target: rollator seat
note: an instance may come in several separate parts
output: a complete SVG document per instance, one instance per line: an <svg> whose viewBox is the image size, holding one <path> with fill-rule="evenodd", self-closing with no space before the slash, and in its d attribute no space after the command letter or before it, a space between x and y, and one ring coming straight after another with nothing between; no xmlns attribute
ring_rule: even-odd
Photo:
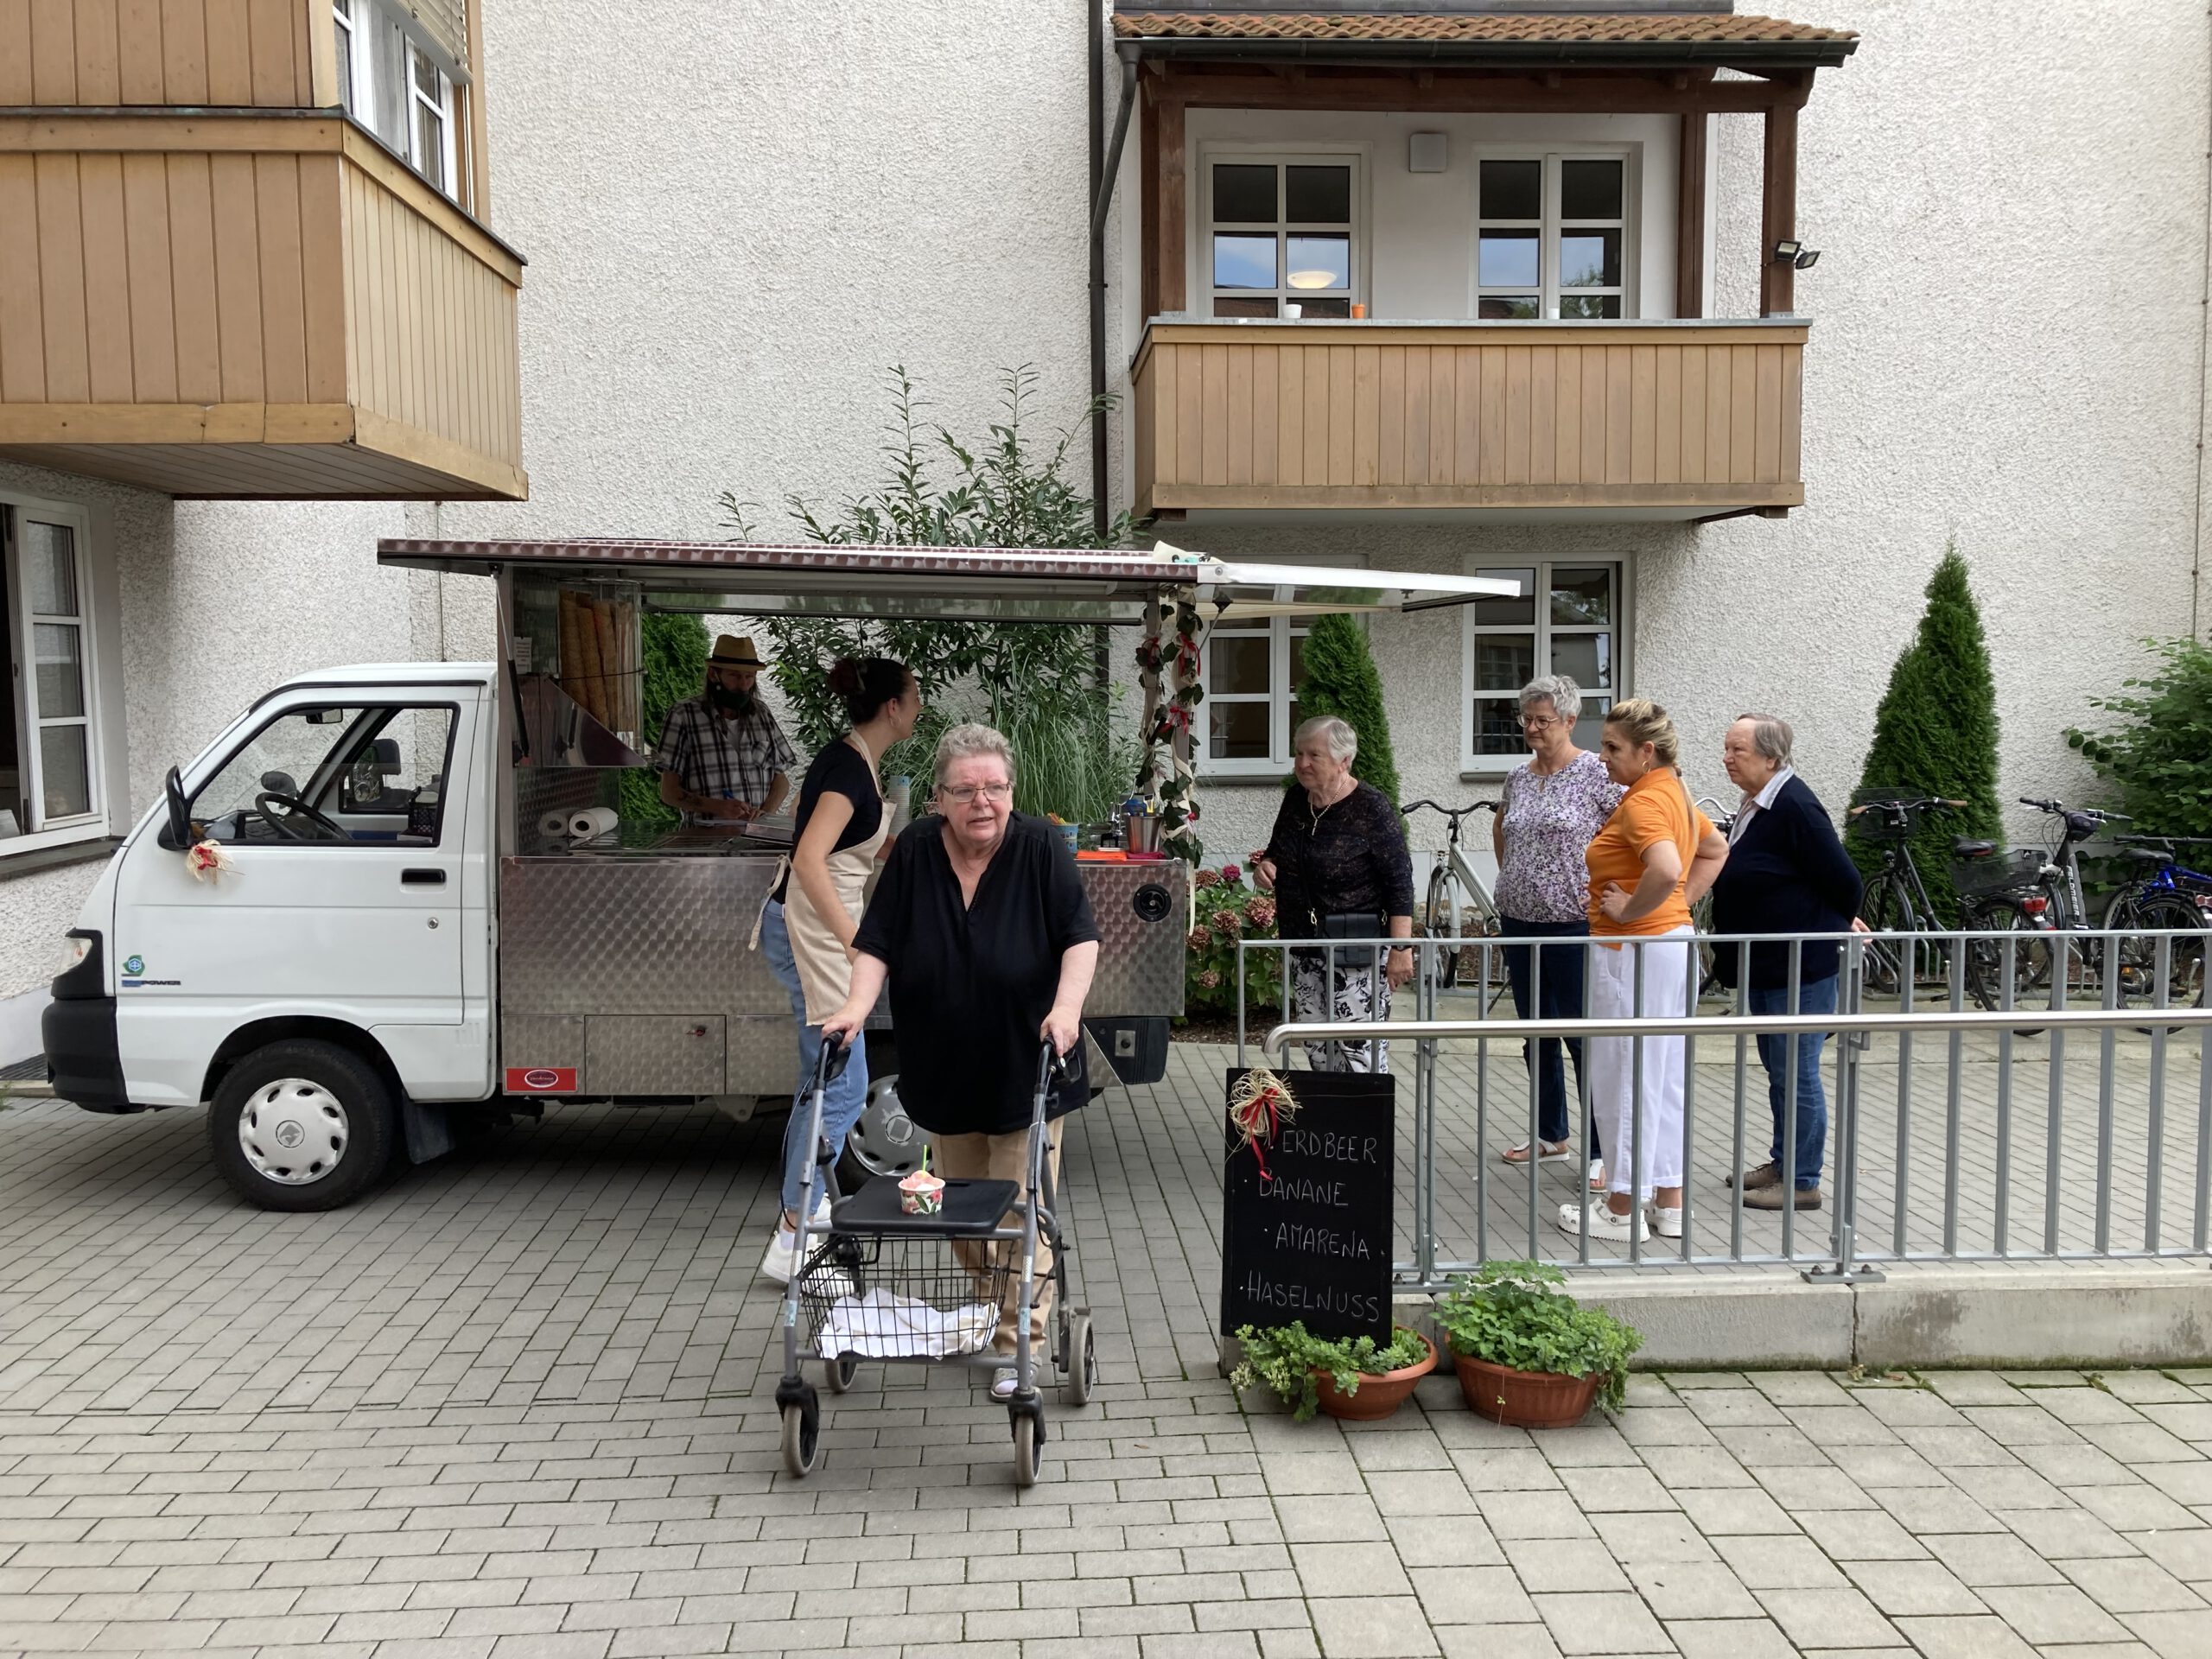
<svg viewBox="0 0 2212 1659"><path fill-rule="evenodd" d="M871 1179L854 1195L840 1199L832 1208L831 1226L834 1231L858 1234L900 1233L950 1236L992 1232L1001 1225L1001 1220L1019 1200L1020 1188L1014 1181L983 1179L952 1179L944 1185L941 1214L912 1215L902 1209L899 1177L880 1176Z"/></svg>
<svg viewBox="0 0 2212 1659"><path fill-rule="evenodd" d="M1990 840L1966 838L1958 838L1954 841L1954 851L1961 857L1973 858L1988 855L1997 851L1997 843Z"/></svg>

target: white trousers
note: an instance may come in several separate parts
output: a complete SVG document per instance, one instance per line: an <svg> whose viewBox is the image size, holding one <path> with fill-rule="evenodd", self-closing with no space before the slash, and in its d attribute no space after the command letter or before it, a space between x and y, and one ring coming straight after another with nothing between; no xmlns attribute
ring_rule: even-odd
<svg viewBox="0 0 2212 1659"><path fill-rule="evenodd" d="M1592 1038L1587 1047L1592 1109L1605 1147L1608 1189L1649 1201L1656 1188L1683 1185L1685 1040L1676 1036ZM1681 1017L1687 1013L1693 948L1691 928L1624 943L1622 949L1593 948L1590 1018ZM1640 1163L1633 1184L1629 1176L1633 1147ZM1641 1048L1641 1092L1637 1090L1637 1047ZM1638 957L1643 960L1641 1003L1637 995Z"/></svg>

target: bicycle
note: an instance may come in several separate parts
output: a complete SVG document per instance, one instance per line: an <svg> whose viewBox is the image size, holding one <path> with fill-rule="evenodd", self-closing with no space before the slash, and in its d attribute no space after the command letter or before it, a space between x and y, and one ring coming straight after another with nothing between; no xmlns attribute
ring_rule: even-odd
<svg viewBox="0 0 2212 1659"><path fill-rule="evenodd" d="M1713 899L1709 890L1690 907L1700 966L1698 999L1700 1002L1718 994L1724 999L1732 994L1719 982L1719 951L1709 941ZM1726 809L1713 798L1700 798L1695 804L1698 810L1704 811L1718 834L1726 838L1730 836L1738 814Z"/></svg>
<svg viewBox="0 0 2212 1659"><path fill-rule="evenodd" d="M1941 925L1911 854L1910 842L1928 812L1956 811L1967 804L1964 800L1877 790L1847 809L1859 839L1884 848L1884 864L1866 883L1859 914L1872 932L1863 952L1863 985L1878 995L1901 995L1905 985L1941 977L1945 970L1945 953L1940 938L1917 939L1905 948L1886 935L1931 933ZM1970 848L1993 850L1993 843L1957 838L1953 848L1963 858Z"/></svg>
<svg viewBox="0 0 2212 1659"><path fill-rule="evenodd" d="M1421 923L1421 936L1431 941L1497 938L1503 925L1491 889L1478 876L1461 850L1464 821L1482 811L1501 810L1500 801L1478 801L1456 810L1425 798L1405 805L1400 811L1407 819L1423 809L1436 811L1447 821L1446 846L1435 850ZM1433 988L1446 991L1459 983L1461 969L1459 947L1441 944L1433 954ZM1471 927L1466 925L1468 912L1472 912Z"/></svg>
<svg viewBox="0 0 2212 1659"><path fill-rule="evenodd" d="M2153 867L2124 882L2107 902L2103 925L2109 932L2172 931L2197 932L2198 938L2176 938L2167 945L2167 1002L2173 1007L2202 1007L2206 994L2207 930L2212 930L2212 876L2179 865L2175 848L2186 845L2212 845L2212 837L2187 837L2140 834L2113 836L2127 856ZM2123 941L2120 949L2133 958L2134 970L2150 976L2155 990L2159 940L2137 938Z"/></svg>

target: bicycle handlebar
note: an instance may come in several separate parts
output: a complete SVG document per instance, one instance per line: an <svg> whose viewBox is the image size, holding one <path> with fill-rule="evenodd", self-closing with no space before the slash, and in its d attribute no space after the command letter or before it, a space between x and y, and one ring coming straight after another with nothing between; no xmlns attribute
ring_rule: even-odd
<svg viewBox="0 0 2212 1659"><path fill-rule="evenodd" d="M2133 821L2126 815L2109 812L2091 809L2069 809L2056 799L2039 799L2024 797L2018 798L2020 804L2048 814L2071 814L2099 823Z"/></svg>
<svg viewBox="0 0 2212 1659"><path fill-rule="evenodd" d="M1910 810L1923 810L1932 808L1964 809L1968 804L1966 800L1949 798L1929 797L1916 799L1872 801L1853 805L1847 808L1847 816L1855 817L1870 810L1879 811L1890 816L1900 816Z"/></svg>
<svg viewBox="0 0 2212 1659"><path fill-rule="evenodd" d="M1423 799L1406 804L1399 809L1402 817L1408 817L1423 808L1434 810L1451 819L1459 819L1484 810L1496 810L1500 809L1502 803L1493 800L1478 801L1458 809L1446 807L1432 800Z"/></svg>

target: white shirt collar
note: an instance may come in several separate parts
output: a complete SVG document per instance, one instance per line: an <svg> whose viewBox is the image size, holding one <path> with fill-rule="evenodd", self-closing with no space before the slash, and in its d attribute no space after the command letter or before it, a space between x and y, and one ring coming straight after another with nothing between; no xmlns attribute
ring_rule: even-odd
<svg viewBox="0 0 2212 1659"><path fill-rule="evenodd" d="M1794 774L1793 769L1786 766L1781 767L1755 797L1746 797L1739 809L1731 830L1729 839L1732 845L1740 839L1752 817L1758 811L1770 809L1783 787Z"/></svg>

